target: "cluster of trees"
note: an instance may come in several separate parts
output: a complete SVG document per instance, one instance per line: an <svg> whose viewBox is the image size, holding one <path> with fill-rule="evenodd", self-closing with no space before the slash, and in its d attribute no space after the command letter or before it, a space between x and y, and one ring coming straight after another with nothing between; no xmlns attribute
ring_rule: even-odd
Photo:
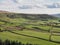
<svg viewBox="0 0 60 45"><path fill-rule="evenodd" d="M22 14L24 13L20 14L14 13L16 14L12 13L10 14L6 14L5 13L6 17L13 18L22 18L34 20L40 20L47 21L49 19L55 19L56 17L46 14Z"/></svg>
<svg viewBox="0 0 60 45"><path fill-rule="evenodd" d="M16 41L5 40L5 41L0 40L0 45L34 45L29 43L24 44L20 42ZM36 45L36 44L35 43L35 45Z"/></svg>

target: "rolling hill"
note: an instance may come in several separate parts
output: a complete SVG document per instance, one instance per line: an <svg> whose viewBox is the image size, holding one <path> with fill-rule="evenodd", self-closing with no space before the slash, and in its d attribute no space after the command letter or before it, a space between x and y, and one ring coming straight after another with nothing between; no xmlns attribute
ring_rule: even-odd
<svg viewBox="0 0 60 45"><path fill-rule="evenodd" d="M60 14L52 14L53 16L58 17L60 18Z"/></svg>
<svg viewBox="0 0 60 45"><path fill-rule="evenodd" d="M56 22L56 20L53 20L53 19L56 19L57 18L51 15L48 15L48 14L26 14L26 13L13 13L13 12L8 12L8 11L0 11L1 13L0 13L0 39L4 41L5 40L8 39L8 40L18 41L24 43L25 45L26 43L37 44L37 45L48 45L49 44L49 45L59 45L60 37L59 36L56 37L56 36L52 36L52 41L49 41L49 35L50 35L49 30L50 30L50 26L46 25L47 24L47 22L50 22L52 20ZM54 31L56 31L56 32L60 32L60 28L56 27L53 28ZM59 23L58 26L60 25ZM46 20L48 20L46 21ZM35 40L33 41L33 40ZM43 42L45 42L43 43ZM57 43L58 42L58 43ZM44 43L45 43L45 44Z"/></svg>
<svg viewBox="0 0 60 45"><path fill-rule="evenodd" d="M5 17L3 16L10 18L22 18L29 19L36 20L49 19L56 19L58 17L51 16L53 15L45 14L32 14L20 13L16 13L5 11L0 11L0 16Z"/></svg>

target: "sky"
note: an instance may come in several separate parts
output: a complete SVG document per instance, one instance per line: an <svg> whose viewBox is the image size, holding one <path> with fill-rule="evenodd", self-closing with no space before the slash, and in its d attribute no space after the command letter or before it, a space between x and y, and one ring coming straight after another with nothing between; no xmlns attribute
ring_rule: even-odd
<svg viewBox="0 0 60 45"><path fill-rule="evenodd" d="M34 13L39 14L55 14L60 13L60 0L0 0L0 10L4 10L5 11L6 10L7 11L19 13L33 13L36 14Z"/></svg>

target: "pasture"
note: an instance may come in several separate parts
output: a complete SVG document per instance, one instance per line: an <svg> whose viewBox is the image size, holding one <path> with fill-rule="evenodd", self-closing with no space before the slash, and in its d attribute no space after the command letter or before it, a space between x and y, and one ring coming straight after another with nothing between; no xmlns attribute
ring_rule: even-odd
<svg viewBox="0 0 60 45"><path fill-rule="evenodd" d="M4 15L0 15L0 39L4 41L7 39L10 40L17 41L21 42L25 44L28 43L40 45L60 45L60 24L59 19L54 19L42 20L38 18L39 20L26 19L24 16L24 18L17 16L20 18L16 18L13 16L12 18L9 14L10 17L5 16L7 15L2 16ZM49 40L49 39L51 35L51 40ZM37 17L39 17L38 15ZM33 17L32 16L32 18L33 18ZM51 22L52 22L52 23L51 24Z"/></svg>

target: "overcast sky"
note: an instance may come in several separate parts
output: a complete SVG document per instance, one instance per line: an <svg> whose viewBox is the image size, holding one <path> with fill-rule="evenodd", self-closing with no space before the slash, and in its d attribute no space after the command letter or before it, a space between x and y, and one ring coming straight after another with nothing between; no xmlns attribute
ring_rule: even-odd
<svg viewBox="0 0 60 45"><path fill-rule="evenodd" d="M0 0L0 10L5 10L13 12L24 13L33 13L46 14L53 14L60 13L60 0Z"/></svg>

